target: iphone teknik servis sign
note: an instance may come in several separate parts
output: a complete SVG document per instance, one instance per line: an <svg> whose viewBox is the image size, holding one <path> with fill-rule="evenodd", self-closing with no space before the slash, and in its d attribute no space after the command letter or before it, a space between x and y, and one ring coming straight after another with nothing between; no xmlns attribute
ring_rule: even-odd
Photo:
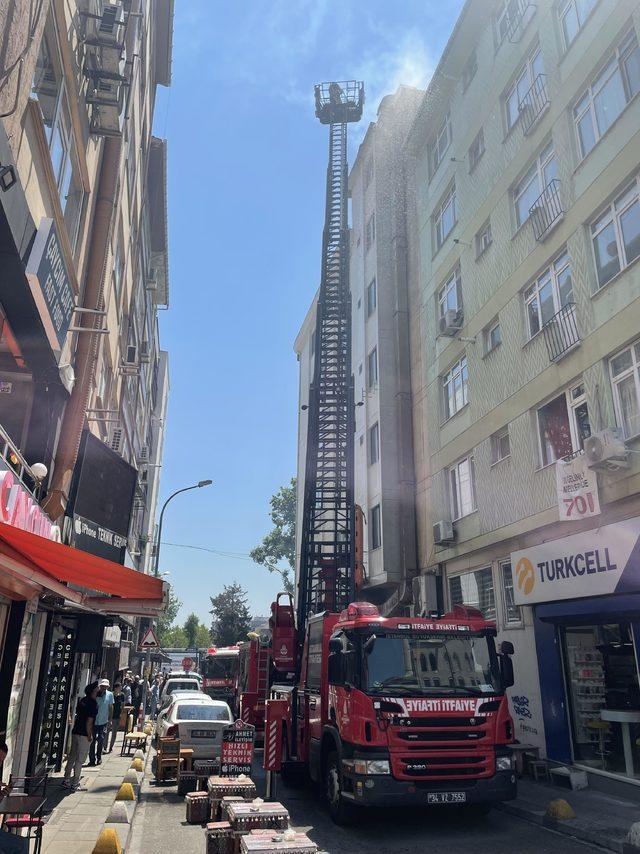
<svg viewBox="0 0 640 854"><path fill-rule="evenodd" d="M602 595L640 592L640 519L638 517L536 545L511 554L514 577L514 598L516 604L521 605Z"/></svg>

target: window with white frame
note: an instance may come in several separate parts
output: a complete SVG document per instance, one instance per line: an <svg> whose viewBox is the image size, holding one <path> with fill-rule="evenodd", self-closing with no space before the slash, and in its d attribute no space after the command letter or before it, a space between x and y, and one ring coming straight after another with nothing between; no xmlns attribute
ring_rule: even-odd
<svg viewBox="0 0 640 854"><path fill-rule="evenodd" d="M640 255L640 180L636 177L633 182L613 201L591 226L591 232L598 283L600 288Z"/></svg>
<svg viewBox="0 0 640 854"><path fill-rule="evenodd" d="M366 224L365 237L365 250L368 251L374 243L375 239L375 213L372 213L368 220Z"/></svg>
<svg viewBox="0 0 640 854"><path fill-rule="evenodd" d="M496 317L484 330L484 349L485 355L496 349L502 342L501 329L499 321Z"/></svg>
<svg viewBox="0 0 640 854"><path fill-rule="evenodd" d="M374 278L370 283L367 288L367 316L371 316L374 312L376 308L377 304L377 288L376 279Z"/></svg>
<svg viewBox="0 0 640 854"><path fill-rule="evenodd" d="M611 358L609 363L617 422L623 433L625 440L640 435L640 341L637 341Z"/></svg>
<svg viewBox="0 0 640 854"><path fill-rule="evenodd" d="M521 112L521 104L538 76L544 73L544 69L541 52L539 46L528 58L504 96L507 130L511 129L519 119Z"/></svg>
<svg viewBox="0 0 640 854"><path fill-rule="evenodd" d="M442 161L451 141L451 127L449 114L447 113L438 131L429 144L429 153L430 175L434 175Z"/></svg>
<svg viewBox="0 0 640 854"><path fill-rule="evenodd" d="M370 538L371 550L375 550L381 547L381 509L379 503L370 509Z"/></svg>
<svg viewBox="0 0 640 854"><path fill-rule="evenodd" d="M482 226L475 236L476 258L480 258L492 243L492 236L490 220L487 220Z"/></svg>
<svg viewBox="0 0 640 854"><path fill-rule="evenodd" d="M546 323L550 321L558 311L573 300L572 279L572 271L568 254L565 250L524 292L525 309L527 321L527 331L529 339L534 337Z"/></svg>
<svg viewBox="0 0 640 854"><path fill-rule="evenodd" d="M467 89L475 75L478 68L476 52L474 48L469 56L463 68L462 75L462 79L463 93Z"/></svg>
<svg viewBox="0 0 640 854"><path fill-rule="evenodd" d="M485 147L483 130L481 127L470 146L468 151L469 167L469 172L472 172L477 166L485 151Z"/></svg>
<svg viewBox="0 0 640 854"><path fill-rule="evenodd" d="M491 461L493 465L510 456L510 441L508 425L495 433L491 437Z"/></svg>
<svg viewBox="0 0 640 854"><path fill-rule="evenodd" d="M460 360L458 360L442 378L443 402L444 420L448 420L468 403L468 376L467 359L464 355Z"/></svg>
<svg viewBox="0 0 640 854"><path fill-rule="evenodd" d="M458 311L462 309L462 302L461 279L460 269L458 266L440 289L438 293L439 316L443 318L448 310Z"/></svg>
<svg viewBox="0 0 640 854"><path fill-rule="evenodd" d="M522 616L520 607L514 603L514 587L512 567L509 560L499 562L499 570L502 589L505 624L522 623Z"/></svg>
<svg viewBox="0 0 640 854"><path fill-rule="evenodd" d="M369 430L369 464L373 465L379 461L380 457L380 447L379 424L377 421Z"/></svg>
<svg viewBox="0 0 640 854"><path fill-rule="evenodd" d="M607 63L577 102L573 111L579 147L582 157L586 156L593 148L602 136L624 110L630 101L640 89L640 50L635 32L632 28L626 34Z"/></svg>
<svg viewBox="0 0 640 854"><path fill-rule="evenodd" d="M434 215L434 221L436 245L437 249L441 247L457 222L455 184L452 185L440 204Z"/></svg>
<svg viewBox="0 0 640 854"><path fill-rule="evenodd" d="M559 7L559 14L563 37L565 50L569 48L584 25L593 10L597 4L598 0L570 0Z"/></svg>
<svg viewBox="0 0 640 854"><path fill-rule="evenodd" d="M476 608L481 611L485 619L495 619L496 613L495 593L494 588L492 566L466 572L449 578L449 593L451 606L458 605L464 605Z"/></svg>
<svg viewBox="0 0 640 854"><path fill-rule="evenodd" d="M378 379L378 370L377 347L374 347L369 353L367 361L367 382L368 388L372 388L377 385Z"/></svg>
<svg viewBox="0 0 640 854"><path fill-rule="evenodd" d="M530 168L514 187L512 192L517 228L522 225L530 218L530 210L544 190L557 176L557 164L553 145L550 141L544 148Z"/></svg>
<svg viewBox="0 0 640 854"><path fill-rule="evenodd" d="M454 521L472 513L476 510L475 487L475 472L473 455L459 461L448 469L449 487L452 517Z"/></svg>
<svg viewBox="0 0 640 854"><path fill-rule="evenodd" d="M511 34L519 28L522 29L529 23L535 11L535 5L524 0L502 0L495 18L496 34L498 45L502 44L505 38Z"/></svg>
<svg viewBox="0 0 640 854"><path fill-rule="evenodd" d="M591 435L590 420L584 386L581 382L556 397L537 410L538 434L541 464L545 466L581 450L587 437Z"/></svg>

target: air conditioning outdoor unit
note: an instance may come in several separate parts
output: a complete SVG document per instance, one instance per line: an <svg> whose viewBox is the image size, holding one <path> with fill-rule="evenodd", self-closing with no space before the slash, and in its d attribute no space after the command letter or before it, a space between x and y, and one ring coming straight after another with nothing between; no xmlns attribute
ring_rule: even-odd
<svg viewBox="0 0 640 854"><path fill-rule="evenodd" d="M439 320L439 334L448 337L454 337L459 332L463 325L463 312L460 310L448 309Z"/></svg>
<svg viewBox="0 0 640 854"><path fill-rule="evenodd" d="M626 468L628 464L627 460L628 452L619 430L615 428L609 428L593 434L584 440L584 451L589 467L593 469L618 468Z"/></svg>
<svg viewBox="0 0 640 854"><path fill-rule="evenodd" d="M434 543L437 545L445 545L454 542L455 538L452 522L449 520L440 520L433 525L433 531Z"/></svg>

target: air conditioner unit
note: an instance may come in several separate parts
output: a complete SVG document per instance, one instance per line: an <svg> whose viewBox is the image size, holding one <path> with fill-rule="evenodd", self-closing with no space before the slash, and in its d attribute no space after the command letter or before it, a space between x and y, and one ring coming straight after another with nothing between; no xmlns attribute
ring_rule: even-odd
<svg viewBox="0 0 640 854"><path fill-rule="evenodd" d="M446 545L454 542L455 538L452 522L449 520L440 520L433 525L433 536L435 545Z"/></svg>
<svg viewBox="0 0 640 854"><path fill-rule="evenodd" d="M462 310L447 309L439 321L439 334L443 336L454 337L459 332L463 325L463 314Z"/></svg>
<svg viewBox="0 0 640 854"><path fill-rule="evenodd" d="M628 452L619 430L615 428L610 428L593 434L584 440L584 450L588 465L591 469L610 468L624 468L628 466L627 460Z"/></svg>

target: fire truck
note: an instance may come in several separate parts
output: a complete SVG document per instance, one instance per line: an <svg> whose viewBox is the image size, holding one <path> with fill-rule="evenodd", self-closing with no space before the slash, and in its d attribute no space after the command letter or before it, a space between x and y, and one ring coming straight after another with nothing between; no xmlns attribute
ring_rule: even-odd
<svg viewBox="0 0 640 854"><path fill-rule="evenodd" d="M213 698L226 701L235 713L237 704L236 700L239 658L239 646L208 648L201 659L200 667L203 680L203 691Z"/></svg>

